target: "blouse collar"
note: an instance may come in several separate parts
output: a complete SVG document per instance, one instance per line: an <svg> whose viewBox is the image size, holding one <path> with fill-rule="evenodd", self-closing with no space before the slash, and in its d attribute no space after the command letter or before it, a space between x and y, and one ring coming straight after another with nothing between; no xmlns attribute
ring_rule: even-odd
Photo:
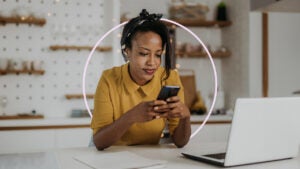
<svg viewBox="0 0 300 169"><path fill-rule="evenodd" d="M141 86L134 82L131 78L129 72L129 63L127 63L122 66L122 74L124 78L124 85L126 89L127 89L129 93L133 93L136 91L141 90L144 94L148 96L149 95L157 88L161 89L161 83L160 83L162 75L163 69L164 68L159 67L157 71L155 73L152 79L146 84Z"/></svg>

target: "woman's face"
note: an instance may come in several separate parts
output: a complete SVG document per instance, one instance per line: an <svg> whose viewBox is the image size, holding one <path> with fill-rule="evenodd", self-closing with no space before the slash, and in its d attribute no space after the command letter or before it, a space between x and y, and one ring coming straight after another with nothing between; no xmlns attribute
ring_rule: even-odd
<svg viewBox="0 0 300 169"><path fill-rule="evenodd" d="M132 48L130 49L126 49L127 55L129 62L129 67L130 65L129 71L132 79L139 85L143 85L145 84L153 78L154 74L160 65L161 63L161 56L163 52L162 43L161 37L157 34L149 31L150 32L138 32L132 40Z"/></svg>

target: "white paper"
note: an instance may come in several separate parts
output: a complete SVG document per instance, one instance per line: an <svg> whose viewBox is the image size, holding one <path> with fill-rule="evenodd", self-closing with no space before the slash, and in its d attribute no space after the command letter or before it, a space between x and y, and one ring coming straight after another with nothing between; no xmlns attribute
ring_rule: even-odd
<svg viewBox="0 0 300 169"><path fill-rule="evenodd" d="M156 160L145 158L143 157L127 151L122 151L120 152L100 152L96 154L89 154L78 156L72 157L76 160L94 169L117 169L115 168L122 169L132 169L141 168L146 169L159 168L164 167L165 162L167 161L160 160Z"/></svg>

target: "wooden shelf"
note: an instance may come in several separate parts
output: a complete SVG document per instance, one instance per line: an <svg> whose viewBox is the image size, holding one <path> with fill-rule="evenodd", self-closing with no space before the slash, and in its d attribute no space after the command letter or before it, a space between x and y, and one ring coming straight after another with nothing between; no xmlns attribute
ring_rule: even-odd
<svg viewBox="0 0 300 169"><path fill-rule="evenodd" d="M82 128L90 128L90 124L80 124L74 125L70 124L67 124L63 125L47 125L31 126L9 126L5 127L7 126L1 127L0 125L0 131L4 131L19 130L32 130L49 129L65 129Z"/></svg>
<svg viewBox="0 0 300 169"><path fill-rule="evenodd" d="M39 114L34 115L32 114L19 114L15 115L4 115L0 116L0 120L8 120L23 119L40 119L44 118L44 116Z"/></svg>
<svg viewBox="0 0 300 169"><path fill-rule="evenodd" d="M67 94L65 95L66 99L70 100L71 99L82 99L83 97L83 95L81 94ZM87 99L93 99L94 98L94 94L86 94Z"/></svg>
<svg viewBox="0 0 300 169"><path fill-rule="evenodd" d="M32 74L37 75L42 75L46 72L43 70L0 70L0 75L14 74L18 75L21 74L25 74L34 75Z"/></svg>
<svg viewBox="0 0 300 169"><path fill-rule="evenodd" d="M172 20L181 24L185 26L196 27L216 27L214 26L221 27L226 27L231 25L233 23L230 21L211 21L203 20L187 19L172 19Z"/></svg>
<svg viewBox="0 0 300 169"><path fill-rule="evenodd" d="M206 53L200 52L192 52L188 53L178 52L176 54L177 57L184 58L208 58L208 55ZM219 51L215 52L211 52L212 57L215 58L226 58L231 56L231 52L227 51L228 52L222 52Z"/></svg>
<svg viewBox="0 0 300 169"><path fill-rule="evenodd" d="M53 45L49 47L51 48L50 49L54 51L59 50L79 50L77 51L84 50L91 50L94 48L91 46L77 46L73 45L69 46L65 45ZM96 50L102 52L107 52L112 50L112 47L108 46L105 46L101 47L97 47Z"/></svg>
<svg viewBox="0 0 300 169"><path fill-rule="evenodd" d="M169 19L171 20L179 23L183 25L183 26L196 27L216 27L214 26L221 27L226 27L231 25L233 23L230 21L211 21L200 19ZM127 21L129 20L125 18L121 18L121 23ZM168 22L165 24L170 25L174 25Z"/></svg>
<svg viewBox="0 0 300 169"><path fill-rule="evenodd" d="M39 26L43 26L46 22L47 21L43 18L36 18L31 16L31 17L24 18L22 17L6 17L0 16L0 23L3 24L15 23L18 24L33 24Z"/></svg>

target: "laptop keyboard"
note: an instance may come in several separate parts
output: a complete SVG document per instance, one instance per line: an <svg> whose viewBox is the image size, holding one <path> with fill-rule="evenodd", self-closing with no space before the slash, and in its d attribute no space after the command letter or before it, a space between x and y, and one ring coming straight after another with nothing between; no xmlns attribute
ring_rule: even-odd
<svg viewBox="0 0 300 169"><path fill-rule="evenodd" d="M220 159L225 159L225 157L226 153L216 153L218 154L213 154L203 155L211 158Z"/></svg>

